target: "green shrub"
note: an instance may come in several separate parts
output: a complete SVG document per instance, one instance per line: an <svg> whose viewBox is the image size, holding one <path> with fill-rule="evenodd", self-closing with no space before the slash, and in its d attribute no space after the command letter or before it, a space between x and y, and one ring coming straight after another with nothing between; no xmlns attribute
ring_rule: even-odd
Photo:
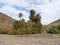
<svg viewBox="0 0 60 45"><path fill-rule="evenodd" d="M50 27L48 33L55 34L60 34L60 26L58 25Z"/></svg>
<svg viewBox="0 0 60 45"><path fill-rule="evenodd" d="M8 34L8 31L5 29L0 29L0 34Z"/></svg>
<svg viewBox="0 0 60 45"><path fill-rule="evenodd" d="M26 29L21 29L23 30L18 30L19 34L21 35L28 34L30 32Z"/></svg>
<svg viewBox="0 0 60 45"><path fill-rule="evenodd" d="M11 31L7 33L10 35L18 35L20 33L18 31L14 30Z"/></svg>
<svg viewBox="0 0 60 45"><path fill-rule="evenodd" d="M40 32L42 31L37 28L32 28L31 33L33 34L42 33Z"/></svg>
<svg viewBox="0 0 60 45"><path fill-rule="evenodd" d="M23 30L13 30L7 33L10 35L20 35L29 34L29 31L25 29L21 29Z"/></svg>
<svg viewBox="0 0 60 45"><path fill-rule="evenodd" d="M34 34L41 33L42 29L42 25L40 23L30 22L27 23L22 21L17 21L16 23L15 21L14 27L16 31L18 31L19 34ZM13 33L13 32L12 31L12 33Z"/></svg>

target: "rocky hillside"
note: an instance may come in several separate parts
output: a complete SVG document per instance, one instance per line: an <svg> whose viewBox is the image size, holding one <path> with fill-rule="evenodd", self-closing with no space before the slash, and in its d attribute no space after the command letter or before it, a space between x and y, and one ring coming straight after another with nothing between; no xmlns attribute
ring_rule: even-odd
<svg viewBox="0 0 60 45"><path fill-rule="evenodd" d="M13 24L15 21L15 20L8 16L2 13L0 13L0 29L12 30L11 29L13 28Z"/></svg>
<svg viewBox="0 0 60 45"><path fill-rule="evenodd" d="M48 25L60 25L60 19L59 19L55 21Z"/></svg>
<svg viewBox="0 0 60 45"><path fill-rule="evenodd" d="M50 27L54 25L55 26L56 25L60 25L60 19L59 19L55 21L46 26L45 25L45 30L49 30Z"/></svg>

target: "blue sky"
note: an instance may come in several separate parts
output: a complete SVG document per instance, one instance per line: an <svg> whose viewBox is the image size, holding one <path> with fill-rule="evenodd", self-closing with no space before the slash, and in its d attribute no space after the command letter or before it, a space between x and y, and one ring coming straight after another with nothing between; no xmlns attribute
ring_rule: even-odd
<svg viewBox="0 0 60 45"><path fill-rule="evenodd" d="M13 18L18 20L19 19L18 15L19 13L23 13L23 17L22 18L26 19L26 21L30 19L28 19L29 15L29 11L32 9L33 9L37 12L35 13L40 13L40 14L42 18L41 22L42 20L42 24L48 24L60 18L60 0L0 0L0 12L4 13Z"/></svg>
<svg viewBox="0 0 60 45"><path fill-rule="evenodd" d="M4 5L4 3L0 3L0 7L1 9Z"/></svg>

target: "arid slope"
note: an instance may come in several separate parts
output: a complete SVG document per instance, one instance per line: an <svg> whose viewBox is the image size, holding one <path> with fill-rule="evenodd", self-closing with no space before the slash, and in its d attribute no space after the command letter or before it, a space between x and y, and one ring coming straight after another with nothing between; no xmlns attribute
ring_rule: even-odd
<svg viewBox="0 0 60 45"><path fill-rule="evenodd" d="M13 24L15 21L15 20L8 16L2 13L0 13L0 29L5 29L3 30L7 29L5 30L11 30L13 26Z"/></svg>

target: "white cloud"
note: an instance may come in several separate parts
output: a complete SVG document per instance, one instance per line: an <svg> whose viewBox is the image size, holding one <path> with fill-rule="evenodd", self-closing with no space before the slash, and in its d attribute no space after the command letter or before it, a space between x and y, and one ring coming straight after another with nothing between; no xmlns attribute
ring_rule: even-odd
<svg viewBox="0 0 60 45"><path fill-rule="evenodd" d="M27 20L28 20L28 15L30 14L25 11L19 11L17 10L11 6L5 5L4 7L0 8L0 12L2 12L13 18L18 20L19 19L18 15L20 14L18 13L23 13L23 17L21 17ZM24 18L25 17L27 18Z"/></svg>
<svg viewBox="0 0 60 45"><path fill-rule="evenodd" d="M29 3L27 1L23 0L0 0L0 2L5 3L7 5L14 5L21 6L25 7L28 6Z"/></svg>
<svg viewBox="0 0 60 45"><path fill-rule="evenodd" d="M24 16L22 17L25 18L27 21L28 19L28 17L29 13L25 10L21 11L23 10L18 10L13 7L13 5L15 5L19 7L25 7L30 10L33 9L38 13L41 13L42 19L42 23L44 24L48 24L57 19L60 18L59 14L60 16L60 0L0 0L0 2L5 3L5 7L4 5L1 9L0 7L0 12L2 12L16 19L19 17L17 16L19 12L20 14L20 12L23 13Z"/></svg>
<svg viewBox="0 0 60 45"><path fill-rule="evenodd" d="M17 10L12 10L13 8L9 8L8 6L7 10L4 6L4 8L0 8L0 12L4 12L2 13L6 14L11 17L15 19L19 18L18 17L16 13L13 13L16 11L17 13ZM10 12L11 11L13 12ZM11 9L11 10L10 10L10 9Z"/></svg>

